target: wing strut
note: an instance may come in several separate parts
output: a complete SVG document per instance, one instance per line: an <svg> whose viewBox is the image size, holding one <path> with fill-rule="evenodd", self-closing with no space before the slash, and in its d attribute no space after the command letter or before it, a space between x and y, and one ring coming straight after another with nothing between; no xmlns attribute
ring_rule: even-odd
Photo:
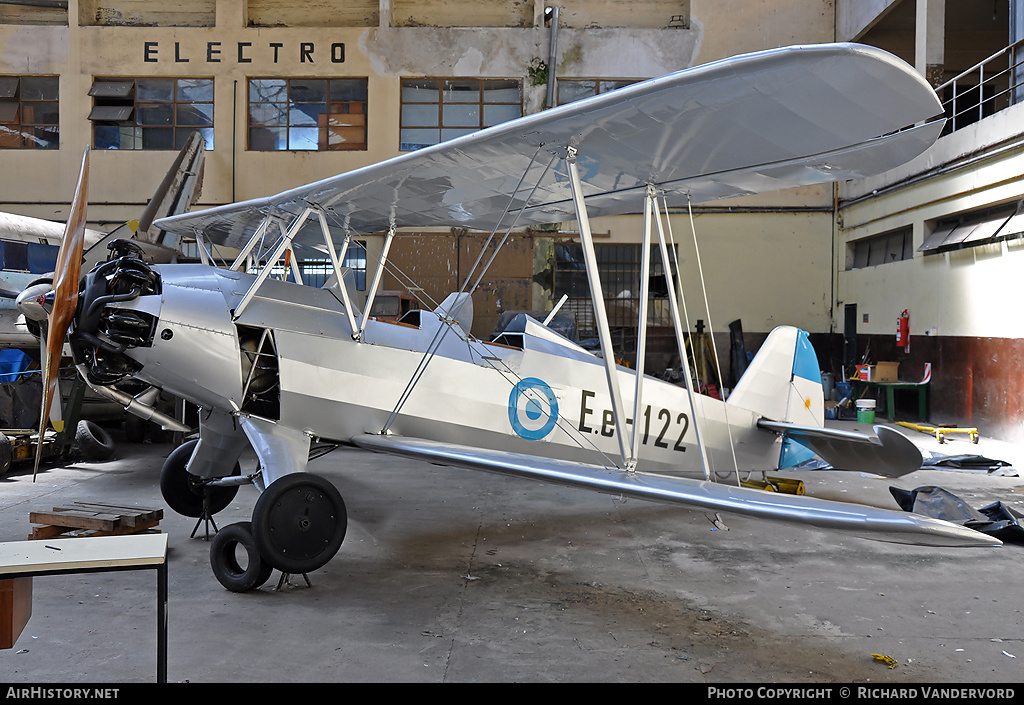
<svg viewBox="0 0 1024 705"><path fill-rule="evenodd" d="M633 417L630 457L626 462L626 471L635 470L640 442L639 430L640 426L639 420L642 412L642 392L646 352L650 266L651 218L651 206L654 190L653 186L648 185L643 218L643 229L641 249L641 267L638 321L635 361L635 381Z"/></svg>
<svg viewBox="0 0 1024 705"><path fill-rule="evenodd" d="M318 210L317 215L328 253L330 257L333 270L338 282L338 288L341 295L350 327L353 332L353 338L358 340L356 332L357 327L347 287L344 280L341 264L343 262L352 238L350 231L346 230L346 235L340 253L336 253L332 237L323 211ZM382 263L380 269L384 268Z"/></svg>
<svg viewBox="0 0 1024 705"><path fill-rule="evenodd" d="M290 248L294 238L310 215L315 212L314 208L307 206L295 220L284 234L282 238L248 290L240 301L233 314L233 320L237 320L241 315L254 297L257 291L269 275L276 264L285 251Z"/></svg>
<svg viewBox="0 0 1024 705"><path fill-rule="evenodd" d="M383 275L390 248L395 234L395 226L390 226L384 242L379 265L376 270L366 302L359 328L353 334L353 338L358 341L361 337L367 323L378 288Z"/></svg>
<svg viewBox="0 0 1024 705"><path fill-rule="evenodd" d="M270 212L267 217L262 221L245 245L239 252L229 269L232 270L240 270L242 266L249 258L253 249L260 243L271 221Z"/></svg>
<svg viewBox="0 0 1024 705"><path fill-rule="evenodd" d="M575 210L580 233L583 253L598 333L612 405L613 419L616 429L616 435L622 459L628 469L635 469L635 461L626 445L625 415L621 392L618 382L617 370L597 264L594 245L582 189L582 184L577 164L577 151L575 147L570 146L565 160L570 176L570 183Z"/></svg>
<svg viewBox="0 0 1024 705"><path fill-rule="evenodd" d="M697 423L697 415L694 402L694 392L690 375L684 330L679 312L679 306L676 287L670 264L669 255L662 223L660 210L657 209L656 202L648 196L648 208L653 210L658 234L658 241L661 255L673 322L688 401L696 439L704 473L706 479L710 479L710 472L707 453L704 448L702 436Z"/></svg>

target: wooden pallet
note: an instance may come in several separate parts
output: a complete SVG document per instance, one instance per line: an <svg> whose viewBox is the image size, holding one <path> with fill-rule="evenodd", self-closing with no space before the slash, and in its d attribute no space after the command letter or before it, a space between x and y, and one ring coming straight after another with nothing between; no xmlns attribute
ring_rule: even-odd
<svg viewBox="0 0 1024 705"><path fill-rule="evenodd" d="M71 505L53 508L50 512L30 512L30 523L41 525L33 527L29 540L43 539L58 536L66 537L77 536L105 536L144 533L159 533L157 526L163 514L163 509L146 508L89 502L75 502Z"/></svg>

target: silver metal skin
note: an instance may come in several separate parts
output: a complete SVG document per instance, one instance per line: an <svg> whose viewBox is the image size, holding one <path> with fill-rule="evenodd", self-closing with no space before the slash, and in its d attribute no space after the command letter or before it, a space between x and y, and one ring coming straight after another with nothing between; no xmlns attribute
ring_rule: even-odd
<svg viewBox="0 0 1024 705"><path fill-rule="evenodd" d="M151 387L141 394L133 396L113 387L94 384L89 382L87 371L79 364L77 368L81 376L92 390L105 397L122 405L125 411L146 420L159 424L163 429L178 432L191 432L191 428L175 419L159 411L152 406L159 391L156 387Z"/></svg>
<svg viewBox="0 0 1024 705"><path fill-rule="evenodd" d="M271 196L157 220L156 227L197 236L206 242L242 250L268 217L289 224L312 203L324 213L337 243L350 233L382 232L393 228L464 227L490 231L512 196L511 213L527 206L516 222L520 225L572 221L576 216L564 163L545 174L527 205L527 191L516 190L525 172L539 172L551 154L564 159L568 147L575 147L590 218L623 212L640 213L649 184L657 185L672 206L876 174L908 161L932 144L943 127L941 103L925 80L898 58L876 48L848 43L790 47L723 59L529 116ZM319 224L311 218L294 237L297 247L314 247L323 241Z"/></svg>
<svg viewBox="0 0 1024 705"><path fill-rule="evenodd" d="M1001 545L1000 541L977 531L921 515L799 496L768 492L723 483L687 480L643 473L625 473L563 461L540 460L532 456L456 446L426 440L364 434L353 439L354 443L363 448L456 466L502 473L552 483L587 488L608 494L672 503L710 510L730 512L775 521L799 521L817 527L843 531L875 540L931 546L988 547Z"/></svg>
<svg viewBox="0 0 1024 705"><path fill-rule="evenodd" d="M452 331L438 348L433 362L386 435L379 434L404 390L404 380L443 323L440 315L423 312L419 330L369 319L363 342L354 341L338 297L332 292L268 280L238 324L271 327L280 353L281 423L243 412L241 350L229 312L252 277L206 267L168 266L160 268L169 316L160 316L158 328L175 331L168 341L157 335L153 347L130 352L144 368L135 376L202 405L201 439L188 470L205 478L225 477L246 445L254 447L261 464L260 490L287 473L305 471L311 439L348 442L372 449L591 488L606 492L845 530L886 540L937 545L996 545L995 541L976 532L898 512L744 489L727 482L705 482L692 424L671 424L672 432L661 436L664 449L656 444L660 423L640 433L639 473L626 473L618 460L603 361L529 319L522 320L523 351L467 340L463 331ZM705 445L717 474L727 475L732 465L724 443L727 418L744 468L770 470L779 459L777 434L758 429L758 414L719 402L702 397L701 411L710 424ZM521 405L511 411L515 385L522 380L572 380L552 386L558 406L549 435L537 441L521 437L510 428L510 412L526 422ZM686 402L686 390L651 378L645 380L645 401L671 421L679 417ZM170 301L180 293L188 300L224 302L204 315L201 325L185 325L172 315L184 309ZM195 349L224 351L196 366ZM635 378L631 370L616 369L625 390ZM119 307L153 308L141 298ZM850 433L852 442L865 443L864 437ZM792 425L779 424L774 430L793 430Z"/></svg>
<svg viewBox="0 0 1024 705"><path fill-rule="evenodd" d="M645 243L655 222L663 261L669 261L655 197L670 205L879 173L922 153L939 134L941 108L929 85L905 63L875 48L839 44L782 49L715 62L534 115L274 196L158 220L153 225L170 233L194 234L203 246L225 246L241 250L231 270L202 265L155 265L160 286L150 294L104 304L124 320L153 320L151 341L113 351L135 377L200 406L200 438L187 471L205 479L226 478L244 447L252 446L260 461L259 487L305 469L312 440L352 443L378 450L691 506L875 534L882 539L939 545L992 545L999 542L950 524L890 511L750 490L706 480L778 467L783 434L814 439L823 454L858 463L849 469L907 472L921 465L899 440L881 433L876 443L823 430L820 372L805 334L787 326L773 331L727 403L615 366L602 325L603 360L526 316L515 319L505 334L520 345L499 345L472 339L470 293L454 294L434 311L420 311L415 327L377 320L355 310L343 282L338 250L358 233L387 232L389 245L398 228L440 225L487 229L577 219L586 246L590 216L645 210ZM338 275L333 285L320 289L280 281L271 276L281 257L305 247L328 253ZM583 248L592 288L598 283L592 248ZM678 310L672 306L681 356L686 356ZM848 451L851 444L872 445L871 457ZM250 263L254 274L234 271ZM604 297L593 301L600 316Z"/></svg>

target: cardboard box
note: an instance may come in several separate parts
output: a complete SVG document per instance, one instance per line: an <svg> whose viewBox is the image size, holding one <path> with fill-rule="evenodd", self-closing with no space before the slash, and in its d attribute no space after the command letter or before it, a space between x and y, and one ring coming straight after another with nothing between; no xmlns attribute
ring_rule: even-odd
<svg viewBox="0 0 1024 705"><path fill-rule="evenodd" d="M870 381L884 383L894 383L898 381L898 362L879 362L872 367Z"/></svg>

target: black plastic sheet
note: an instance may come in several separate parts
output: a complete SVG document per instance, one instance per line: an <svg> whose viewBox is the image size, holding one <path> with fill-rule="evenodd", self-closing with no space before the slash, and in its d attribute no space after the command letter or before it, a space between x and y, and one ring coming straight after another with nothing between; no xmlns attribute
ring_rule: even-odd
<svg viewBox="0 0 1024 705"><path fill-rule="evenodd" d="M903 510L947 521L977 530L1005 541L1024 543L1024 530L1020 523L1024 515L998 501L979 509L974 509L959 497L940 487L934 486L923 486L910 491L890 486L890 492L898 504Z"/></svg>

